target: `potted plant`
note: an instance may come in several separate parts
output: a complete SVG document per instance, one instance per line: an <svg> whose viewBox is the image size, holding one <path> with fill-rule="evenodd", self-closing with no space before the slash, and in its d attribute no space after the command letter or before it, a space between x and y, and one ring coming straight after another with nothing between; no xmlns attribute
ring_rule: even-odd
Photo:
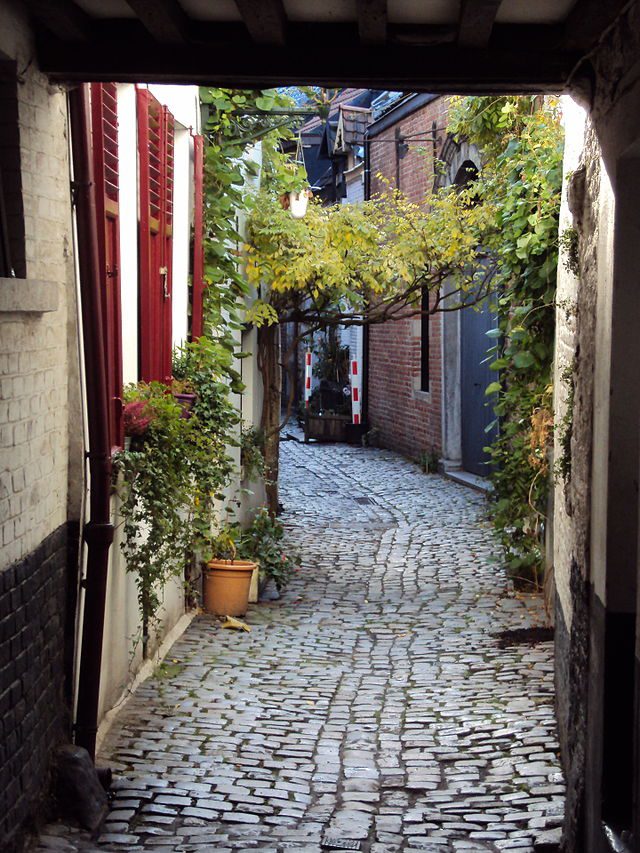
<svg viewBox="0 0 640 853"><path fill-rule="evenodd" d="M171 392L176 400L182 407L183 417L187 419L191 417L192 409L198 398L197 389L194 383L194 370L196 358L195 350L187 344L173 349L172 358L172 369Z"/></svg>
<svg viewBox="0 0 640 853"><path fill-rule="evenodd" d="M279 593L288 584L294 571L299 565L299 554L288 554L283 547L284 530L282 524L276 519L271 517L266 507L261 507L255 516L250 526L241 534L238 545L238 549L242 556L259 565L260 571L260 584L262 592L269 581L273 581Z"/></svg>
<svg viewBox="0 0 640 853"><path fill-rule="evenodd" d="M182 417L187 419L191 417L191 411L197 399L197 395L192 383L187 379L181 379L173 378L171 384L171 391L175 399L180 405L182 409Z"/></svg>
<svg viewBox="0 0 640 853"><path fill-rule="evenodd" d="M256 563L249 559L237 559L236 534L235 528L228 526L211 542L211 551L214 556L207 562L203 582L203 604L206 612L221 616L242 616L247 612L252 575L257 568Z"/></svg>

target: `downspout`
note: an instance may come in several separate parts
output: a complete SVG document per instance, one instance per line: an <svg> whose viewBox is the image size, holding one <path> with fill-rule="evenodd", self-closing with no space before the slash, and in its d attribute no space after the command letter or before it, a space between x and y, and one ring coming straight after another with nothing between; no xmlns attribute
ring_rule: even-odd
<svg viewBox="0 0 640 853"><path fill-rule="evenodd" d="M82 532L87 551L86 574L81 583L85 591L75 730L75 743L86 748L94 761L98 719L98 711L109 550L113 539L114 531L110 516L111 470L111 452L108 428L108 402L104 340L105 335L102 309L95 185L93 170L89 89L88 84L82 84L70 92L69 101L76 215L81 308L88 422L89 449L87 455L90 480L89 519Z"/></svg>
<svg viewBox="0 0 640 853"><path fill-rule="evenodd" d="M369 430L369 419L368 415L369 397L369 345L370 341L369 326L365 324L363 327L362 386L362 421ZM371 194L371 174L370 151L371 140L368 127L365 132L364 145L364 197L365 201L370 200Z"/></svg>

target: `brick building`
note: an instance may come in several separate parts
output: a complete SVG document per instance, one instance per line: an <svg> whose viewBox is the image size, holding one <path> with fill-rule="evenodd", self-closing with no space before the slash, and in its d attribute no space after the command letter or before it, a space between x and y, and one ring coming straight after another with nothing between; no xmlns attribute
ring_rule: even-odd
<svg viewBox="0 0 640 853"><path fill-rule="evenodd" d="M440 455L442 444L442 385L441 320L437 314L431 317L401 320L370 328L368 338L368 414L370 427L378 429L381 443L417 459L425 452L434 452ZM427 199L434 186L434 153L437 158L446 130L447 98L432 95L411 95L394 107L369 127L368 140L371 196L383 190L387 182L399 189L413 202L420 203Z"/></svg>
<svg viewBox="0 0 640 853"><path fill-rule="evenodd" d="M474 475L486 476L486 457L482 448L488 441L484 430L492 416L485 403L484 390L492 378L483 362L487 347L486 331L493 323L486 305L479 311L471 309L389 322L369 329L367 394L369 425L378 430L382 444L417 459L427 456L432 465L438 460L443 469L453 474L462 469ZM372 195L388 186L397 187L412 201L419 204L427 203L431 193L440 186L466 183L480 168L480 154L465 142L457 143L447 132L448 98L429 94L412 94L393 106L368 128L368 193ZM424 292L423 310L433 306L436 295Z"/></svg>

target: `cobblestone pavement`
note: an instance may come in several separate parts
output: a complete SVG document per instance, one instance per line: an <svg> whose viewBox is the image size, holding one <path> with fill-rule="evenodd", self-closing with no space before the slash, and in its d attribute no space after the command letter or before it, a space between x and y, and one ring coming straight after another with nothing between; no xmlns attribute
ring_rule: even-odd
<svg viewBox="0 0 640 853"><path fill-rule="evenodd" d="M285 442L282 447L282 491L288 542L303 552L303 567L281 600L250 607L251 634L222 630L215 618L199 616L171 651L168 664L142 686L120 714L100 757L117 771L112 812L97 842L58 824L41 837L41 849L209 851L321 851L323 840L356 840L369 853L404 851L531 851L541 839L559 837L564 789L556 753L551 642L500 648L495 633L540 624L540 603L514 594L492 555L492 539L482 519L483 497L436 475L424 475L416 466L389 451Z"/></svg>

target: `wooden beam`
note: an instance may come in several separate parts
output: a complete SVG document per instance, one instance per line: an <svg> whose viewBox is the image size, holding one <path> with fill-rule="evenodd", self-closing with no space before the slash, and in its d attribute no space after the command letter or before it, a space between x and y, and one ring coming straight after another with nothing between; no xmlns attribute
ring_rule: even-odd
<svg viewBox="0 0 640 853"><path fill-rule="evenodd" d="M284 46L286 39L287 21L286 14L282 0L235 0L243 21L255 43L261 45L267 45Z"/></svg>
<svg viewBox="0 0 640 853"><path fill-rule="evenodd" d="M161 44L179 44L188 41L189 29L189 19L177 0L127 0L128 4L136 14L139 19L155 41Z"/></svg>
<svg viewBox="0 0 640 853"><path fill-rule="evenodd" d="M461 4L458 27L458 42L459 46L481 48L486 47L491 36L496 16L502 0L462 0Z"/></svg>
<svg viewBox="0 0 640 853"><path fill-rule="evenodd" d="M323 36L323 29L290 24L291 41L286 50L272 46L253 44L238 24L218 25L210 30L197 28L201 42L175 46L171 51L158 51L135 21L120 21L117 28L100 28L101 41L77 45L71 52L66 44L43 32L37 39L38 60L42 70L56 80L101 80L191 83L258 88L286 85L357 86L412 91L487 93L562 91L579 56L575 53L542 50L524 38L519 41L516 36L489 50L464 49L452 44L408 47L403 45L365 46L356 41L352 26L350 42L347 32L336 31L337 46L327 58L326 44L333 43ZM117 40L118 51L112 50Z"/></svg>
<svg viewBox="0 0 640 853"><path fill-rule="evenodd" d="M57 38L69 42L83 41L91 38L93 21L86 13L71 0L26 0L26 4L33 18L44 28Z"/></svg>
<svg viewBox="0 0 640 853"><path fill-rule="evenodd" d="M604 32L615 20L625 7L631 5L629 0L578 0L566 19L564 30L563 47L570 50L587 50L595 45Z"/></svg>
<svg viewBox="0 0 640 853"><path fill-rule="evenodd" d="M357 0L357 8L358 28L360 40L363 44L372 45L386 43L387 37L387 0Z"/></svg>
<svg viewBox="0 0 640 853"><path fill-rule="evenodd" d="M409 46L426 46L449 43L455 43L457 38L457 28L456 24L432 25L422 25L392 24L387 27L387 41L392 44L403 44Z"/></svg>

